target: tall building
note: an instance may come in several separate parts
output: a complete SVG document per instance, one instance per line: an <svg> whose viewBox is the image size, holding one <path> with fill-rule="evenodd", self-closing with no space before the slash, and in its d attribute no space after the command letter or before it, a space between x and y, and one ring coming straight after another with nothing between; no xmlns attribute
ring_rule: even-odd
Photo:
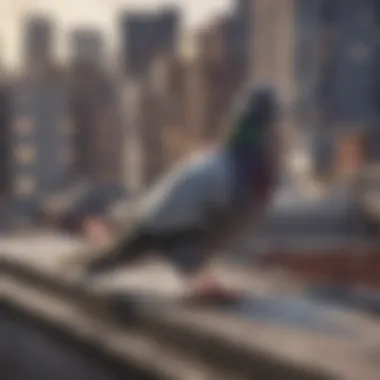
<svg viewBox="0 0 380 380"><path fill-rule="evenodd" d="M375 62L374 57L377 50L377 31L374 2L370 0L357 1L325 0L284 0L279 2L274 0L255 0L253 9L252 49L251 72L253 80L257 82L267 82L275 84L283 100L290 121L298 124L303 132L314 134L313 145L315 162L323 162L316 171L328 171L333 168L340 142L344 136L355 134L367 134L373 124L376 108L373 104ZM360 137L354 140L361 143L366 140Z"/></svg>
<svg viewBox="0 0 380 380"><path fill-rule="evenodd" d="M248 47L247 43L249 36L248 30L245 26L245 20L237 11L232 15L225 16L218 19L206 28L200 31L197 37L197 52L191 66L191 79L189 85L191 89L190 112L190 117L199 137L200 142L213 142L219 138L225 127L233 100L236 94L245 83L248 75L247 71L249 60Z"/></svg>
<svg viewBox="0 0 380 380"><path fill-rule="evenodd" d="M124 172L124 181L131 195L138 194L143 187L143 157L139 119L139 107L141 94L141 83L132 80L130 80L123 84L122 97L123 110L125 110L124 117L125 124L124 125L124 164L123 168Z"/></svg>
<svg viewBox="0 0 380 380"><path fill-rule="evenodd" d="M0 84L0 197L9 195L10 187L10 169L9 165L10 151L10 135L9 137L10 129L10 88L9 84L4 81Z"/></svg>
<svg viewBox="0 0 380 380"><path fill-rule="evenodd" d="M72 32L70 38L71 61L78 63L89 63L97 65L103 65L105 58L105 49L103 37L100 31L96 29L83 28L81 29L77 29Z"/></svg>
<svg viewBox="0 0 380 380"><path fill-rule="evenodd" d="M145 80L130 80L125 84L124 99L124 106L126 110L125 159L126 166L125 171L126 181L131 192L137 192L153 183L162 173L171 167L188 152L191 144L191 139L186 123L185 112L187 105L185 96L187 73L184 61L177 55L163 54L155 59Z"/></svg>
<svg viewBox="0 0 380 380"><path fill-rule="evenodd" d="M165 169L170 167L194 148L194 131L187 118L188 107L189 107L187 94L188 86L188 65L186 60L182 56L169 54L160 56L154 61L150 73L152 92L156 98L157 115L155 128L161 130L164 147L163 152L163 168Z"/></svg>
<svg viewBox="0 0 380 380"><path fill-rule="evenodd" d="M295 72L294 67L294 43L296 38L300 38L304 34L303 30L298 31L295 22L296 16L294 8L296 3L300 0L283 0L279 1L271 0L258 0L253 2L252 7L252 23L250 43L251 43L251 65L250 76L253 81L258 84L274 84L282 98L291 103L294 97L294 78Z"/></svg>
<svg viewBox="0 0 380 380"><path fill-rule="evenodd" d="M51 64L53 59L54 32L52 20L46 17L38 15L30 15L24 19L23 28L23 67L29 71L42 70Z"/></svg>
<svg viewBox="0 0 380 380"><path fill-rule="evenodd" d="M320 1L319 6L315 11L314 18L318 28L317 41L322 47L317 58L316 77L318 82L315 87L315 103L322 123L329 125L341 125L345 128L362 128L369 124L373 116L372 92L373 64L373 54L377 46L375 18L373 16L373 2L369 0L358 2L341 2L336 1ZM300 85L304 85L305 79L302 75L299 79Z"/></svg>
<svg viewBox="0 0 380 380"><path fill-rule="evenodd" d="M135 97L134 126L137 135L140 153L140 181L142 188L147 187L154 183L162 173L165 168L164 161L164 137L165 117L163 105L161 101L162 99L158 96L157 89L152 86L151 82L149 80L139 83L136 89Z"/></svg>
<svg viewBox="0 0 380 380"><path fill-rule="evenodd" d="M122 166L123 156L123 122L117 94L117 85L109 75L97 66L89 63L76 63L71 66L70 77L71 109L75 131L74 135L76 158L76 171L78 177L87 179L102 192L106 193L115 191L123 185L123 170Z"/></svg>
<svg viewBox="0 0 380 380"><path fill-rule="evenodd" d="M45 71L45 76L35 77L25 75L18 79L12 86L11 109L11 124L9 133L10 141L10 167L11 189L16 215L28 217L35 211L37 204L47 196L61 187L66 185L71 179L72 168L74 161L71 132L72 128L68 113L69 109L66 82L61 73L53 70Z"/></svg>
<svg viewBox="0 0 380 380"><path fill-rule="evenodd" d="M224 89L225 76L223 70L224 66L221 61L217 60L205 59L201 56L197 56L190 64L189 96L188 107L188 116L191 120L188 124L194 131L196 138L200 144L214 142L220 134L222 127L222 122L227 109L222 107L221 101L225 94L223 91Z"/></svg>
<svg viewBox="0 0 380 380"><path fill-rule="evenodd" d="M241 66L240 71L246 80L247 79L250 56L250 49L251 31L253 26L251 17L253 5L253 1L249 0L235 0L235 5L233 14L225 21L227 22L225 36L228 48L228 56L236 61L240 61Z"/></svg>
<svg viewBox="0 0 380 380"><path fill-rule="evenodd" d="M313 119L315 123L319 117L323 124L351 126L367 124L373 113L371 109L371 86L373 75L373 54L376 49L376 25L373 13L373 2L369 0L360 1L320 0L285 0L280 2L257 0L254 4L253 19L254 29L252 41L252 76L254 80L273 81L285 97L297 102L306 119Z"/></svg>
<svg viewBox="0 0 380 380"><path fill-rule="evenodd" d="M378 142L380 138L380 129L377 124L380 117L380 74L379 70L380 64L380 52L379 45L378 43L372 52L373 61L373 65L371 82L373 86L372 95L372 105L374 113L373 118L374 118L373 125L369 134L368 133L367 155L367 159L377 161L380 159L380 148ZM375 30L374 32L375 36L378 36L380 32L380 2L373 1L372 17L368 16L368 17L373 18L375 24L374 28Z"/></svg>
<svg viewBox="0 0 380 380"><path fill-rule="evenodd" d="M185 128L179 124L174 124L180 121L180 116L177 112L178 103L173 101L174 92L169 91L170 82L161 71L163 60L153 67L149 77L144 81L131 81L127 82L125 99L127 111L126 156L127 165L126 171L127 183L133 192L138 192L151 185L178 159L179 153L176 148L180 150L181 146L172 147L173 138L181 134ZM187 149L182 139L182 153ZM163 80L157 82L157 74Z"/></svg>
<svg viewBox="0 0 380 380"><path fill-rule="evenodd" d="M123 72L128 75L141 77L147 74L152 60L158 55L164 53L171 53L175 51L177 46L177 40L179 36L180 18L177 8L166 8L162 10L154 13L127 13L122 16L121 21L122 58Z"/></svg>

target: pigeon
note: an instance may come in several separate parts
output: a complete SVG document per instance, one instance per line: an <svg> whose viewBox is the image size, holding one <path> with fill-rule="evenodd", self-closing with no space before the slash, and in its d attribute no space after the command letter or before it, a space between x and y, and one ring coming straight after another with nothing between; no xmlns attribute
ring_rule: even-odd
<svg viewBox="0 0 380 380"><path fill-rule="evenodd" d="M136 215L114 240L107 250L86 264L85 272L93 277L140 259L148 253L156 252L164 257L182 274L188 278L195 278L202 270L212 254L223 249L262 216L270 202L277 185L279 155L277 125L278 105L275 93L271 88L248 86L238 97L227 124L229 129L214 148L194 155L175 167L165 175L136 202Z"/></svg>

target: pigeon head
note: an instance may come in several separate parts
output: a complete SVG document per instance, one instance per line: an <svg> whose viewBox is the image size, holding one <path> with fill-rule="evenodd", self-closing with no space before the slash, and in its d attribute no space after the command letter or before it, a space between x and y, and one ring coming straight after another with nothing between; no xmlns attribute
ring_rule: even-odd
<svg viewBox="0 0 380 380"><path fill-rule="evenodd" d="M242 95L237 104L232 116L232 128L226 144L233 149L260 147L273 129L277 115L277 101L273 90L269 88L248 88Z"/></svg>

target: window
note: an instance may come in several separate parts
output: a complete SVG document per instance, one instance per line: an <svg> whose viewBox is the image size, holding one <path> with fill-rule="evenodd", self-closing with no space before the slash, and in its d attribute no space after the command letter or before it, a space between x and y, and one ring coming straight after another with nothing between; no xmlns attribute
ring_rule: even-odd
<svg viewBox="0 0 380 380"><path fill-rule="evenodd" d="M30 164L36 160L36 151L35 147L27 144L20 144L16 149L16 159L18 164L20 164L25 165Z"/></svg>
<svg viewBox="0 0 380 380"><path fill-rule="evenodd" d="M17 98L18 98L18 102L17 102L20 107L24 109L30 107L32 104L34 99L31 92L27 90L29 89L24 87L18 89L18 93Z"/></svg>
<svg viewBox="0 0 380 380"><path fill-rule="evenodd" d="M69 165L74 161L74 153L73 149L69 146L64 146L61 151L61 159L64 164Z"/></svg>
<svg viewBox="0 0 380 380"><path fill-rule="evenodd" d="M15 190L16 194L23 197L27 197L31 195L35 192L35 187L36 187L34 178L27 176L21 175L16 179L15 186Z"/></svg>
<svg viewBox="0 0 380 380"><path fill-rule="evenodd" d="M73 124L72 120L68 118L65 118L61 120L60 125L62 131L66 136L66 134L70 134L74 131Z"/></svg>
<svg viewBox="0 0 380 380"><path fill-rule="evenodd" d="M362 43L356 43L358 44L353 44L350 51L351 59L355 61L356 62L365 62L368 60L370 53L368 46Z"/></svg>
<svg viewBox="0 0 380 380"><path fill-rule="evenodd" d="M320 6L320 16L323 23L329 25L333 25L337 22L339 15L339 10L337 2L334 0L323 0Z"/></svg>
<svg viewBox="0 0 380 380"><path fill-rule="evenodd" d="M107 184L111 184L116 182L117 180L117 174L116 169L111 163L107 162L103 162L98 171L98 179L99 179L101 183Z"/></svg>
<svg viewBox="0 0 380 380"><path fill-rule="evenodd" d="M21 135L25 135L29 134L33 131L34 127L34 124L32 119L26 116L20 116L22 117L18 117L15 122L15 129L17 134Z"/></svg>

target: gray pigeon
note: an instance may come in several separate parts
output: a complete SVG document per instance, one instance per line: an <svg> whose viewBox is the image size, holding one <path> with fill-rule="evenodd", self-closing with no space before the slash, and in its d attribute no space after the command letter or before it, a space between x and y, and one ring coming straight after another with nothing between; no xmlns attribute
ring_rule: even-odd
<svg viewBox="0 0 380 380"><path fill-rule="evenodd" d="M277 166L279 154L277 143L277 103L274 93L268 88L248 88L238 100L237 106L232 114L230 131L215 149L195 156L172 170L138 202L137 217L129 224L106 252L88 263L86 270L89 275L101 274L122 264L134 262L149 252L158 252L171 262L181 273L190 277L199 273L210 254L222 249L261 216L270 200L277 181Z"/></svg>

